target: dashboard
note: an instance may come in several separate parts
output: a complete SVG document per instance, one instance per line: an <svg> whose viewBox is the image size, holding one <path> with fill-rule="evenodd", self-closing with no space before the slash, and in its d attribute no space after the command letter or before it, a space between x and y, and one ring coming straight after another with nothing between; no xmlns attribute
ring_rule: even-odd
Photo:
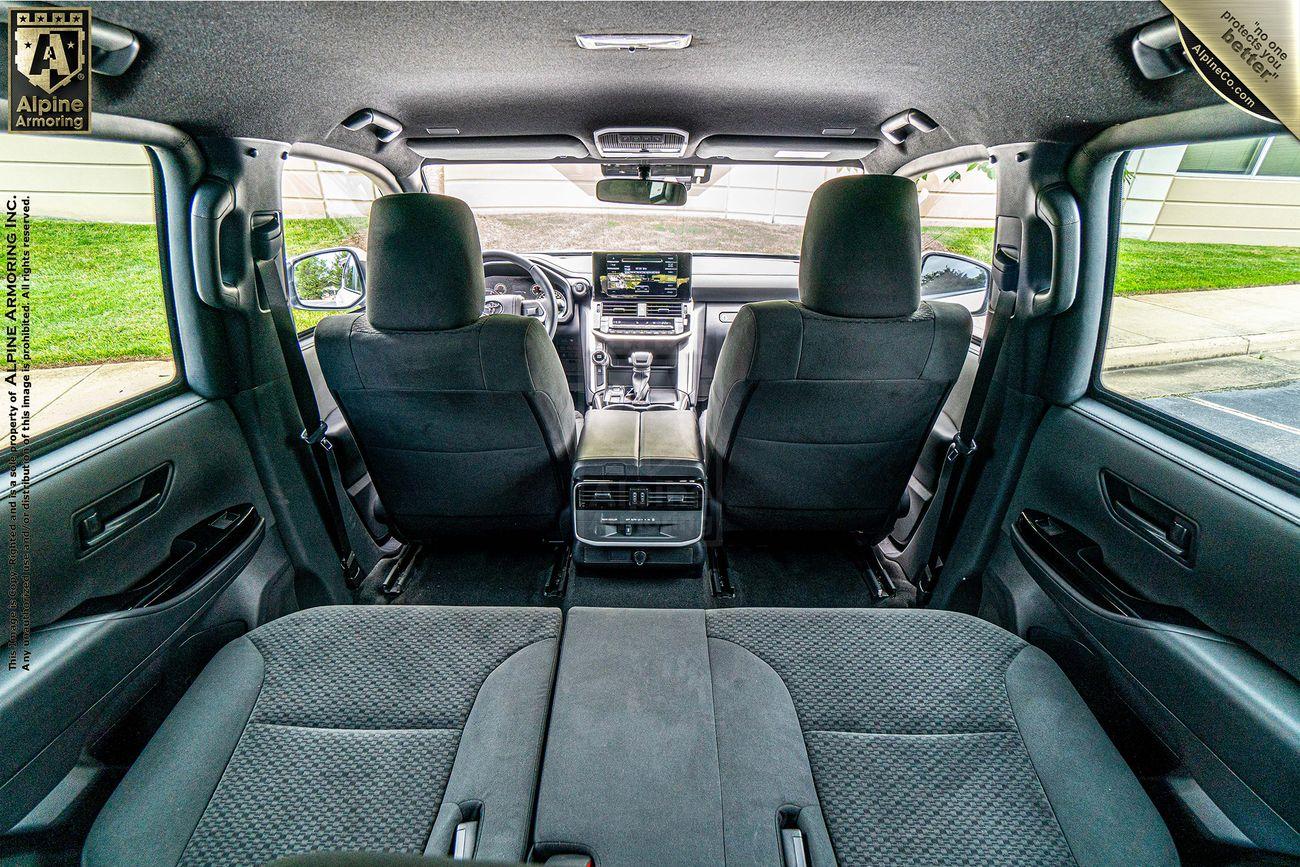
<svg viewBox="0 0 1300 867"><path fill-rule="evenodd" d="M485 288L486 298L484 312L489 314L502 311L500 304L492 301L492 296L509 295L518 295L526 299L541 299L544 291L530 277L505 274L487 274ZM571 317L572 307L566 281L555 280L555 274L551 275L558 322L565 322ZM495 303L496 309L492 309Z"/></svg>
<svg viewBox="0 0 1300 867"><path fill-rule="evenodd" d="M697 408L705 403L722 343L742 304L764 300L797 299L798 260L793 257L762 255L625 251L528 254L528 258L546 273L556 291L558 325L553 340L578 406L584 393L590 406L594 393L611 384L616 388L631 381L630 351L646 350L652 353L651 383L656 395L672 395L674 387L692 395ZM516 295L533 301L541 291L519 266L505 261L486 264L486 312L491 312L493 296Z"/></svg>

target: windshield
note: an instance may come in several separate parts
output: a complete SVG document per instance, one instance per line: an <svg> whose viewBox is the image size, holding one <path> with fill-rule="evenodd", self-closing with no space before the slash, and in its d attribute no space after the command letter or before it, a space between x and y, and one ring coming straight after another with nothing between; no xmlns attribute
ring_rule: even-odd
<svg viewBox="0 0 1300 867"><path fill-rule="evenodd" d="M533 252L649 251L720 252L798 256L804 220L812 191L827 179L861 170L835 167L791 165L708 166L708 179L693 181L686 205L675 207L622 205L599 202L595 196L595 184L603 177L601 165L461 164L425 167L427 190L466 200L476 215L483 248Z"/></svg>

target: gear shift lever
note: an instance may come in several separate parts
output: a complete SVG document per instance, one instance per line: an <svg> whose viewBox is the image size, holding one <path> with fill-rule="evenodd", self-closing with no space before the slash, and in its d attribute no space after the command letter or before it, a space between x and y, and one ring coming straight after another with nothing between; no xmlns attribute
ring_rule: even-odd
<svg viewBox="0 0 1300 867"><path fill-rule="evenodd" d="M632 398L634 403L645 404L649 402L650 386L650 373L654 355L648 351L635 351L630 354L629 359L633 369L632 378Z"/></svg>

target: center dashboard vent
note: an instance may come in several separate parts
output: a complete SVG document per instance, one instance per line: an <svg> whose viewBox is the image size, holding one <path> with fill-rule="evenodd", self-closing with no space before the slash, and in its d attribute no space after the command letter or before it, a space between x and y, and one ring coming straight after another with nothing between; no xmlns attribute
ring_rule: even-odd
<svg viewBox="0 0 1300 867"><path fill-rule="evenodd" d="M647 304L646 316L680 317L684 315L684 304L673 302L651 302Z"/></svg>
<svg viewBox="0 0 1300 867"><path fill-rule="evenodd" d="M639 304L636 302L611 302L607 301L601 303L601 316L635 316L639 315Z"/></svg>
<svg viewBox="0 0 1300 867"><path fill-rule="evenodd" d="M672 128L605 128L595 132L594 137L598 153L602 157L626 158L631 157L679 158L686 156L688 135L684 130Z"/></svg>

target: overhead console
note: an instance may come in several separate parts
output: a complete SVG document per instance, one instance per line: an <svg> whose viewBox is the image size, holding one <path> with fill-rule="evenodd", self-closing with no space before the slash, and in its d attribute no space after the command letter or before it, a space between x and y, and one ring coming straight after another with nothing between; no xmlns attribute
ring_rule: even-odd
<svg viewBox="0 0 1300 867"><path fill-rule="evenodd" d="M694 395L690 385L696 354L692 337L691 272L692 262L690 253L630 252L593 253L594 312L591 318L589 340L594 405L600 407L616 404L693 406Z"/></svg>

